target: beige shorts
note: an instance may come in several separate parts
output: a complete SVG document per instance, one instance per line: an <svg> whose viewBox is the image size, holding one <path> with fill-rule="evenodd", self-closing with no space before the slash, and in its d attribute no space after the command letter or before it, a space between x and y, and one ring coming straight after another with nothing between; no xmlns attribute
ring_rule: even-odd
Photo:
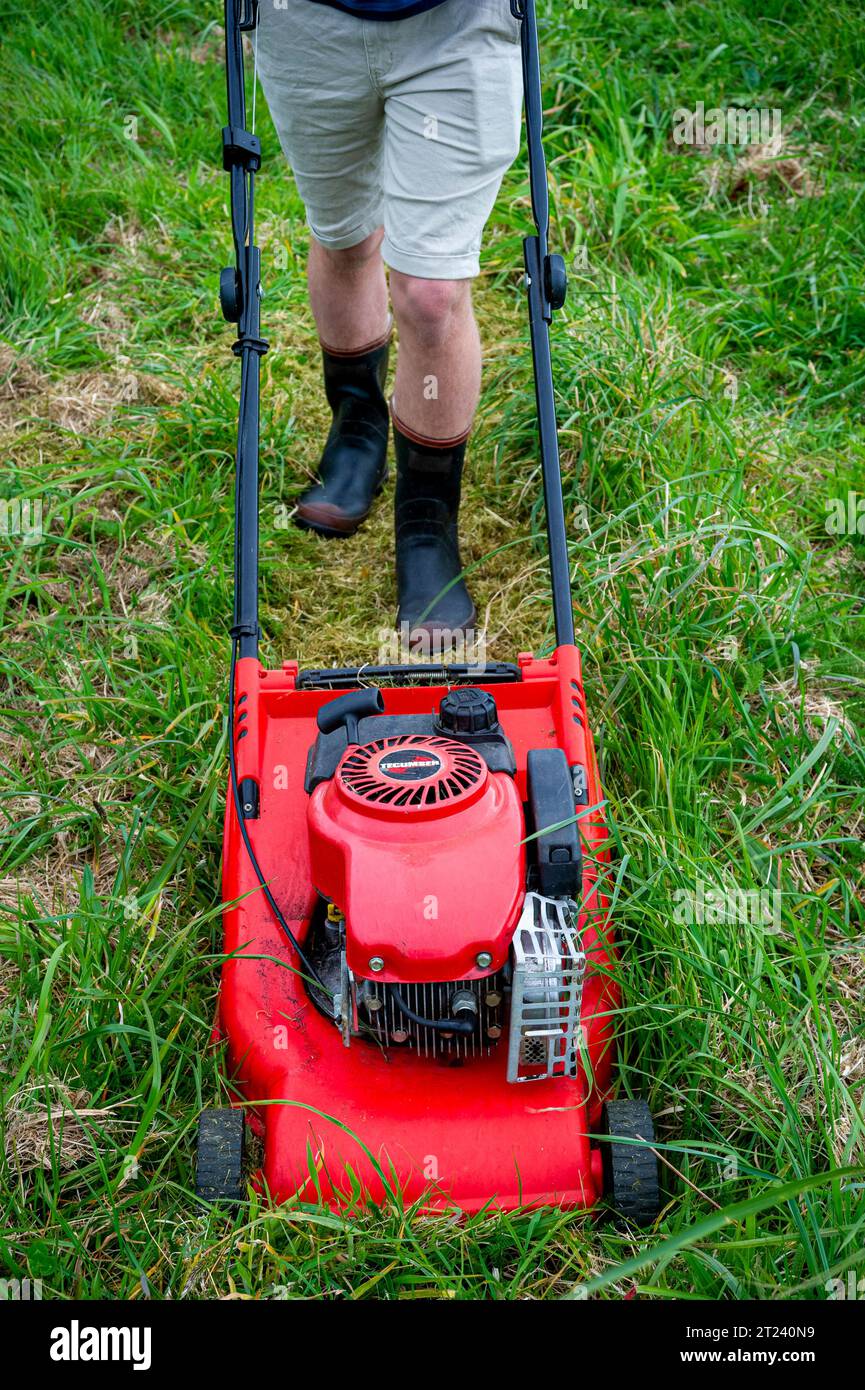
<svg viewBox="0 0 865 1390"><path fill-rule="evenodd" d="M313 235L325 248L342 249L356 245L382 224L386 232L382 252L386 264L406 274L431 279L461 279L478 275L481 237L503 177L519 150L522 88L519 21L511 17L509 0L448 0L431 10L398 21L367 21L311 0L261 0L257 67L282 147L293 171Z"/></svg>

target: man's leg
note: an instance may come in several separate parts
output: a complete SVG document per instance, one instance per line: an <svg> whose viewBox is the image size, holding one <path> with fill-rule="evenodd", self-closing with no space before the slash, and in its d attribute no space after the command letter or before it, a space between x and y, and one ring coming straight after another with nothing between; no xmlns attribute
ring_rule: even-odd
<svg viewBox="0 0 865 1390"><path fill-rule="evenodd" d="M481 344L471 300L471 280L424 280L395 270L391 274L391 293L399 335L399 351L392 407L398 419L414 433L432 439L448 440L469 433L479 397L481 377Z"/></svg>
<svg viewBox="0 0 865 1390"><path fill-rule="evenodd" d="M337 352L356 352L389 334L388 289L380 248L384 233L381 227L355 246L331 251L312 237L308 260L308 279L310 302L321 342Z"/></svg>
<svg viewBox="0 0 865 1390"><path fill-rule="evenodd" d="M481 237L504 173L518 151L521 98L519 24L500 0L454 1L384 28L380 66L385 103L383 258L391 271L391 290L399 337L399 357L392 408L397 469L395 520L399 626L446 643L448 633L474 640L475 609L463 577L457 527L466 444L479 396L481 353L471 302L471 281L478 274Z"/></svg>
<svg viewBox="0 0 865 1390"><path fill-rule="evenodd" d="M321 340L325 391L334 419L320 462L318 482L298 499L297 520L327 537L351 535L364 520L387 476L388 412L384 391L390 336L385 275L381 257L383 100L371 77L365 55L362 22L334 9L297 0L285 8L260 7L259 68L268 104L305 205L312 236L309 264L310 297Z"/></svg>
<svg viewBox="0 0 865 1390"><path fill-rule="evenodd" d="M443 646L461 634L471 642L477 614L461 573L457 521L465 447L480 393L481 347L471 299L471 281L427 279L391 271L392 300L399 333L399 350L392 409L397 468L395 511L397 580L399 596L398 626L408 628L410 643L425 634Z"/></svg>
<svg viewBox="0 0 865 1390"><path fill-rule="evenodd" d="M400 341L394 392L391 402L396 454L396 586L399 592L398 626L407 628L410 643L425 634L444 646L461 634L471 642L476 615L469 591L459 575L462 568L456 531L464 454L481 386L481 344L471 303L471 279L425 279L391 270L391 290Z"/></svg>
<svg viewBox="0 0 865 1390"><path fill-rule="evenodd" d="M321 343L325 391L333 413L333 423L319 464L318 481L297 500L297 522L327 537L352 535L366 518L387 477L388 411L384 394L391 333L387 283L380 251L383 229L378 229L353 247L334 249L325 247L312 237L308 262L308 280L310 300Z"/></svg>

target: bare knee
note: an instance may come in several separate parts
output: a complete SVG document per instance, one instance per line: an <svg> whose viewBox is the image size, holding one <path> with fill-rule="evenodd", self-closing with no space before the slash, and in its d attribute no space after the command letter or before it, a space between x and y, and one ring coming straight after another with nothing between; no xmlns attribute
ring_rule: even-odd
<svg viewBox="0 0 865 1390"><path fill-rule="evenodd" d="M324 246L313 238L311 242L311 255L325 264L329 271L337 275L344 274L353 274L365 268L368 263L379 255L384 233L383 227L379 227L362 241L348 248L340 249L333 249Z"/></svg>
<svg viewBox="0 0 865 1390"><path fill-rule="evenodd" d="M454 317L464 311L471 304L471 282L467 280L434 280L411 276L392 270L390 280L394 312L401 334L409 333L425 346L434 348L445 341L451 329Z"/></svg>

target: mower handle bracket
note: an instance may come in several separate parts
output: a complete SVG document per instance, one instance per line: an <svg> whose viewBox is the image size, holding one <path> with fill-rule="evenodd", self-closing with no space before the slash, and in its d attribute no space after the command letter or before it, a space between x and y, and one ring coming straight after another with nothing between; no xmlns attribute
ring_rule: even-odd
<svg viewBox="0 0 865 1390"><path fill-rule="evenodd" d="M261 143L259 137L241 127L229 125L222 128L223 156L223 170L228 171L239 164L247 171L257 171L261 165Z"/></svg>

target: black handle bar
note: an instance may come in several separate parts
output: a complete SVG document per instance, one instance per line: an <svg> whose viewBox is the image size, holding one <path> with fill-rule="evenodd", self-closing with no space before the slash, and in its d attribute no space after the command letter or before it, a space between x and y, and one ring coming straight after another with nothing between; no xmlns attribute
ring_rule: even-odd
<svg viewBox="0 0 865 1390"><path fill-rule="evenodd" d="M228 124L223 130L223 166L231 176L231 215L236 264L221 273L220 295L224 317L239 325L233 350L241 359L241 384L236 456L235 517L235 585L232 636L237 639L240 657L258 655L258 490L260 359L269 346L260 336L260 253L254 242L254 180L261 161L260 141L247 130L243 60L243 33L256 29L260 0L225 0L226 70ZM543 142L543 108L535 0L509 0L512 15L521 21L521 45L531 197L536 234L523 239L525 278L532 350L556 640L560 644L574 642L570 568L559 455L549 329L554 312L565 302L566 278L563 258L548 253L549 197Z"/></svg>

